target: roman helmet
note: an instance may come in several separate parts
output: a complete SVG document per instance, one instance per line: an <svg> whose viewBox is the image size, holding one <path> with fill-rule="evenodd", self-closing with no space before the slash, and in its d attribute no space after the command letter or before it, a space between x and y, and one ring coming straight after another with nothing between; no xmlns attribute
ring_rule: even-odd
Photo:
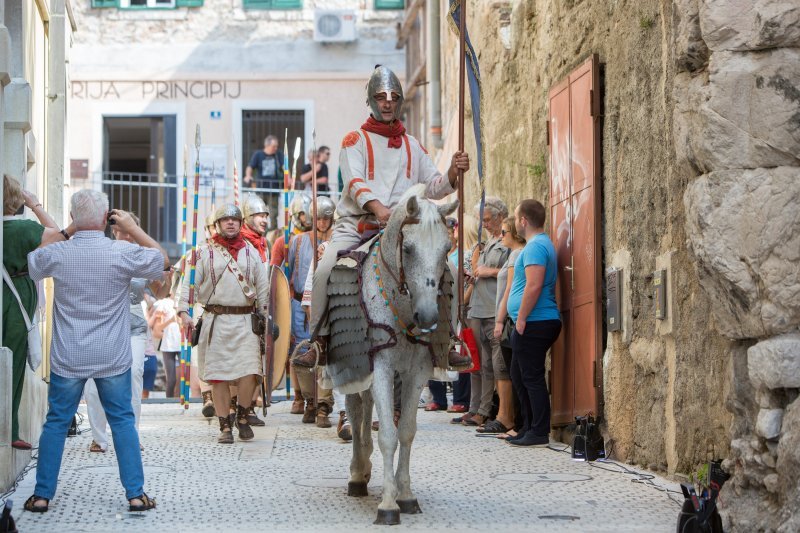
<svg viewBox="0 0 800 533"><path fill-rule="evenodd" d="M367 103L371 109L373 118L380 121L381 119L381 113L378 103L374 96L379 93L386 93L387 99L391 100L393 92L399 95L397 108L396 109L394 119L398 119L401 115L404 98L402 86L396 75L387 67L381 65L377 65L370 78L367 85Z"/></svg>
<svg viewBox="0 0 800 533"><path fill-rule="evenodd" d="M310 196L304 193L296 194L290 205L290 212L292 225L302 231L307 231L311 229L311 200ZM300 217L301 213L306 213L306 224L302 224Z"/></svg>
<svg viewBox="0 0 800 533"><path fill-rule="evenodd" d="M215 209L214 211L208 214L205 220L205 224L204 227L207 228L212 227L215 225L216 219L215 217L216 211Z"/></svg>
<svg viewBox="0 0 800 533"><path fill-rule="evenodd" d="M241 210L233 204L227 204L217 209L214 215L214 224L216 224L220 219L225 218L235 218L242 222L243 218Z"/></svg>
<svg viewBox="0 0 800 533"><path fill-rule="evenodd" d="M261 197L250 192L245 199L243 207L243 216L250 224L252 221L251 217L258 214L264 214L269 215L269 209Z"/></svg>
<svg viewBox="0 0 800 533"><path fill-rule="evenodd" d="M333 219L335 212L336 207L334 203L329 196L317 196L317 214L318 218L327 219Z"/></svg>

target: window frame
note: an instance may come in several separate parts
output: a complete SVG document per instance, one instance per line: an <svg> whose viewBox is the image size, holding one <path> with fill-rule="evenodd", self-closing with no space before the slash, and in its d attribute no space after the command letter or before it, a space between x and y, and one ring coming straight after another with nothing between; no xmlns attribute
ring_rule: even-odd
<svg viewBox="0 0 800 533"><path fill-rule="evenodd" d="M406 8L406 4L405 0L374 0L373 8L378 11L385 10L403 10Z"/></svg>
<svg viewBox="0 0 800 533"><path fill-rule="evenodd" d="M242 8L246 10L261 10L284 11L303 10L303 0L242 0Z"/></svg>

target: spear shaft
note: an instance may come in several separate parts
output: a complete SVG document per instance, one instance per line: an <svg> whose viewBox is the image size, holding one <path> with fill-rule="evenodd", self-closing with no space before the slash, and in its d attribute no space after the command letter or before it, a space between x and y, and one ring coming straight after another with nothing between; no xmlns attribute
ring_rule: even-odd
<svg viewBox="0 0 800 533"><path fill-rule="evenodd" d="M193 206L192 249L192 256L190 268L190 277L188 311L190 319L193 318L195 291L195 283L197 252L197 224L199 201L200 171L199 151L201 141L199 124L196 128L195 145L197 154L195 165L195 170ZM190 369L192 352L191 347L191 342L187 348L186 366ZM186 379L185 388L185 398L188 400L190 396L190 381ZM188 402L183 406L188 410Z"/></svg>
<svg viewBox="0 0 800 533"><path fill-rule="evenodd" d="M460 6L459 29L459 76L458 109L458 152L464 152L465 91L466 59L466 17L467 1L461 1ZM465 324L465 306L464 283L465 279L464 264L464 234L465 230L464 209L464 171L459 168L457 193L458 203L458 318L461 323Z"/></svg>

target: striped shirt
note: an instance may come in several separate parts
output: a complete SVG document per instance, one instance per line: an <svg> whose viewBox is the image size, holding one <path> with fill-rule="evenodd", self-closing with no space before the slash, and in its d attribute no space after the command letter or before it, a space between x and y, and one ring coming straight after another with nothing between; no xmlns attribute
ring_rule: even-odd
<svg viewBox="0 0 800 533"><path fill-rule="evenodd" d="M59 242L36 250L28 254L28 266L31 277L35 282L51 276L54 280L53 332L51 350L51 371L59 376L67 378L100 378L118 375L128 370L132 363L130 336L130 309L129 288L132 278L161 279L165 262L159 250L143 247L124 241L116 241L105 237L102 231L79 231L69 241Z"/></svg>

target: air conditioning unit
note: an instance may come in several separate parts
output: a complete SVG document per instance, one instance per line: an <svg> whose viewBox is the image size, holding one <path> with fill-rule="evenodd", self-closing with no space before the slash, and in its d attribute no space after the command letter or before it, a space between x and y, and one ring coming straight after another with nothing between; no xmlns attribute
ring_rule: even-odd
<svg viewBox="0 0 800 533"><path fill-rule="evenodd" d="M357 39L356 22L356 13L352 10L315 10L314 15L314 41L319 42L349 42Z"/></svg>

